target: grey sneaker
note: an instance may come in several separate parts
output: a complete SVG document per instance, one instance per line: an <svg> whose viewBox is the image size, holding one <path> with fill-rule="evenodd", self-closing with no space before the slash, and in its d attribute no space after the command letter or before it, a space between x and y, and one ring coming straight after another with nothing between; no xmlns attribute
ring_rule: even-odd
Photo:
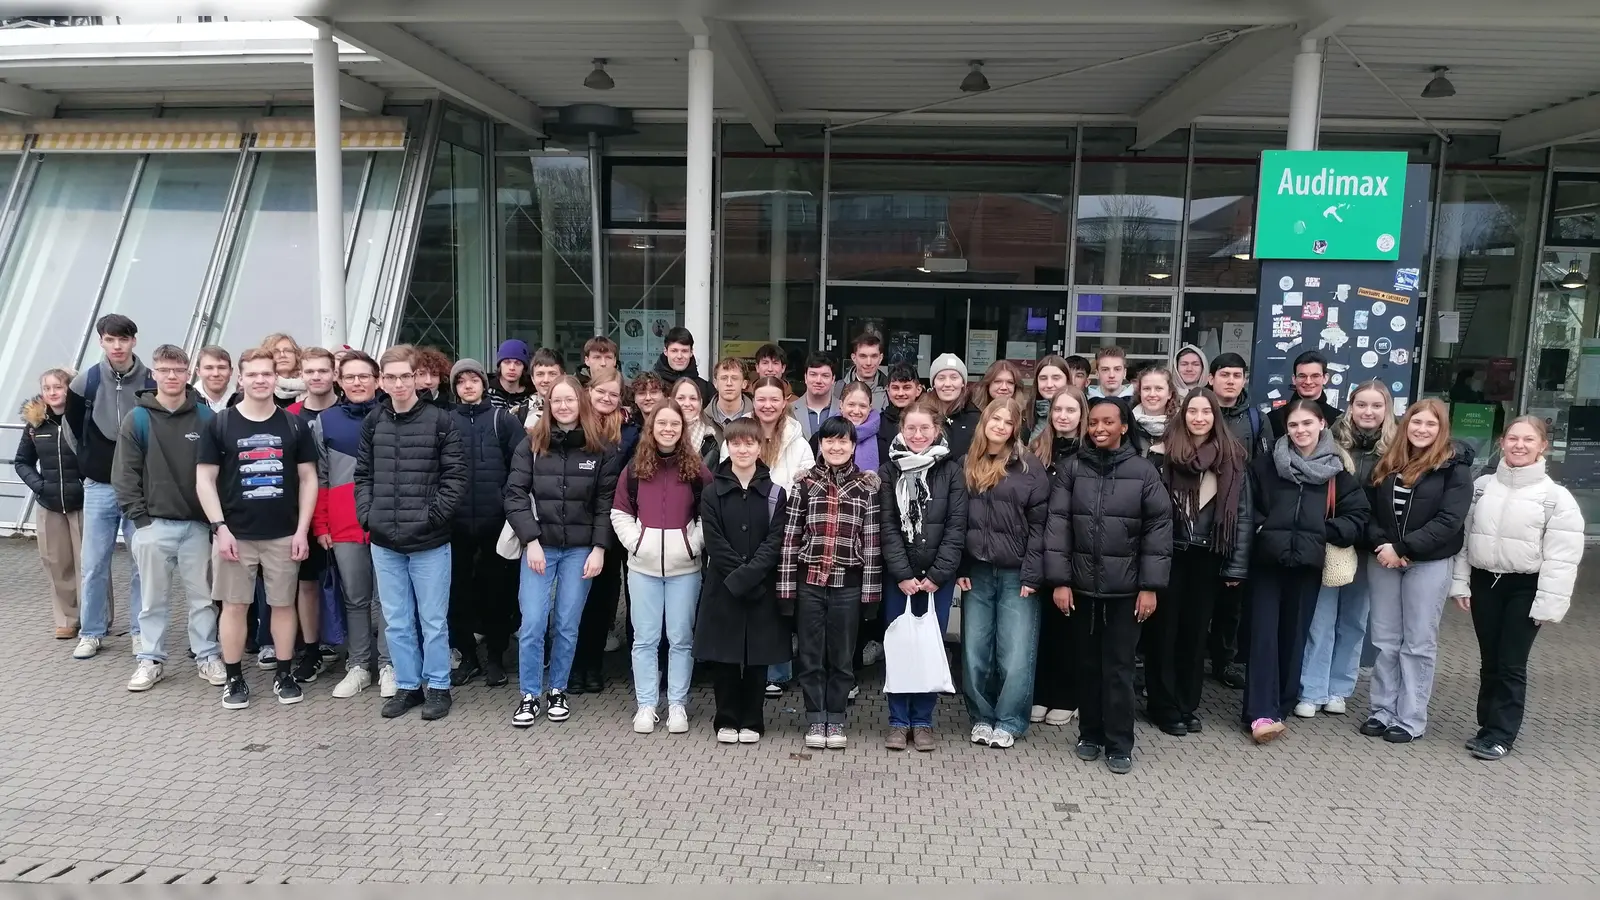
<svg viewBox="0 0 1600 900"><path fill-rule="evenodd" d="M825 731L825 744L827 749L845 749L847 741L842 724L827 724Z"/></svg>
<svg viewBox="0 0 1600 900"><path fill-rule="evenodd" d="M826 749L826 728L822 723L809 725L804 737L804 746L810 749Z"/></svg>

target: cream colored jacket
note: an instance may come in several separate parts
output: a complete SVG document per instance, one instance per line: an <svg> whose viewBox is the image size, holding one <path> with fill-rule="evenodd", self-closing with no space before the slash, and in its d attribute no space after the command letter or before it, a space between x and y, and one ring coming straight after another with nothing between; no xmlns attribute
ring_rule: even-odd
<svg viewBox="0 0 1600 900"><path fill-rule="evenodd" d="M1585 543L1585 525L1579 507L1569 491L1548 478L1544 459L1525 467L1512 467L1502 460L1494 473L1481 476L1475 481L1473 501L1466 518L1464 549L1454 558L1451 596L1470 596L1469 569L1476 568L1495 573L1538 574L1537 591L1529 617L1538 622L1560 623L1568 609Z"/></svg>

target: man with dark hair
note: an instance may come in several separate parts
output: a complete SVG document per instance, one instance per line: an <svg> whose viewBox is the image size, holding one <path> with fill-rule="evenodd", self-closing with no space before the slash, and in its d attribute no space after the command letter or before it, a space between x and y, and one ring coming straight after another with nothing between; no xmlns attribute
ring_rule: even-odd
<svg viewBox="0 0 1600 900"><path fill-rule="evenodd" d="M1080 355L1073 355L1066 358L1069 380L1070 385L1084 391L1088 388L1090 369L1090 364L1088 359Z"/></svg>
<svg viewBox="0 0 1600 900"><path fill-rule="evenodd" d="M801 424L805 439L809 441L822 424L832 417L840 414L834 390L834 370L832 362L826 355L814 353L807 359L805 371L805 393L791 404L793 415Z"/></svg>
<svg viewBox="0 0 1600 900"><path fill-rule="evenodd" d="M416 389L419 399L447 411L452 407L449 390L445 387L445 381L451 369L451 361L443 352L432 346L425 346L416 349Z"/></svg>
<svg viewBox="0 0 1600 900"><path fill-rule="evenodd" d="M617 343L606 336L595 336L586 341L583 347L583 365L578 372L579 381L587 388L591 374L594 370L602 368L616 368L619 350Z"/></svg>
<svg viewBox="0 0 1600 900"><path fill-rule="evenodd" d="M794 400L794 388L788 376L787 365L788 361L786 353L779 344L770 342L759 346L755 356L755 378L774 377L783 382L786 392L786 400L790 401Z"/></svg>
<svg viewBox="0 0 1600 900"><path fill-rule="evenodd" d="M289 653L298 653L293 674L299 683L315 683L325 663L319 645L321 609L321 583L329 563L328 551L314 541L308 544L308 557L300 563L297 608L302 647ZM322 411L333 407L339 399L334 389L336 380L334 354L322 347L306 347L301 350L301 377L306 387L306 394L298 401L286 407L288 412L299 417L309 430ZM441 360L446 358L439 351L433 350Z"/></svg>
<svg viewBox="0 0 1600 900"><path fill-rule="evenodd" d="M1095 362L1097 383L1088 389L1089 398L1106 397L1132 398L1134 394L1133 385L1127 380L1128 372L1125 349L1116 345L1103 347L1097 352Z"/></svg>
<svg viewBox="0 0 1600 900"><path fill-rule="evenodd" d="M1247 389L1248 365L1240 354L1229 352L1218 355L1210 364L1211 386L1222 406L1223 424L1244 447L1249 458L1272 452L1273 433L1267 419L1249 401ZM1210 627L1209 644L1213 677L1230 688L1243 689L1246 683L1245 667L1240 654L1244 646L1241 629L1244 589L1242 585L1224 586L1217 593Z"/></svg>
<svg viewBox="0 0 1600 900"><path fill-rule="evenodd" d="M519 408L528 401L532 391L527 369L531 353L526 343L517 339L508 339L502 343L497 351L495 369L488 394L491 404L498 408L512 410Z"/></svg>
<svg viewBox="0 0 1600 900"><path fill-rule="evenodd" d="M855 337L851 345L851 368L846 371L843 378L835 387L835 398L844 385L859 381L871 388L873 409L883 410L888 402L887 392L889 380L888 372L881 367L884 358L882 337L873 332L867 331Z"/></svg>
<svg viewBox="0 0 1600 900"><path fill-rule="evenodd" d="M661 380L666 394L670 396L677 380L686 377L694 379L699 386L702 397L712 394L711 384L700 376L694 354L694 337L686 327L676 326L669 330L664 337L664 349L655 366L654 372Z"/></svg>
<svg viewBox="0 0 1600 900"><path fill-rule="evenodd" d="M147 691L163 678L166 659L165 634L169 620L169 590L175 572L182 579L186 594L189 647L195 658L199 677L218 687L226 681L218 640L217 614L208 577L210 537L196 487L198 438L215 414L188 385L189 359L181 348L168 344L157 347L152 357L157 388L137 392L138 404L122 421L115 451L112 480L122 513L137 526L129 551L141 568L142 590L136 669L128 684L129 691Z"/></svg>
<svg viewBox="0 0 1600 900"><path fill-rule="evenodd" d="M1293 385L1296 396L1314 400L1322 411L1325 422L1330 427L1342 412L1329 401L1325 388L1327 381L1327 358L1315 350L1308 350L1296 357L1293 364ZM1267 417L1274 435L1286 435L1287 404L1275 408Z"/></svg>
<svg viewBox="0 0 1600 900"><path fill-rule="evenodd" d="M101 317L95 325L104 359L78 374L69 387L66 421L77 444L77 462L84 477L81 551L80 632L73 658L86 659L96 656L106 638L114 612L110 574L111 559L119 529L131 546L135 531L134 523L123 515L111 483L116 444L123 420L137 404L136 392L156 388L155 379L133 352L137 342L137 326L130 318L116 313ZM129 604L130 637L137 649L142 585L138 564L134 559Z"/></svg>
<svg viewBox="0 0 1600 900"><path fill-rule="evenodd" d="M207 345L200 350L196 365L195 382L202 401L214 412L219 412L237 402L237 394L231 391L233 372L232 358L226 349L215 345Z"/></svg>
<svg viewBox="0 0 1600 900"><path fill-rule="evenodd" d="M553 350L540 347L532 356L530 368L534 390L523 408L511 410L524 423L525 427L531 429L540 420L550 388L565 374L564 365L559 355Z"/></svg>
<svg viewBox="0 0 1600 900"><path fill-rule="evenodd" d="M899 432L902 413L923 393L923 386L913 365L901 363L888 370L886 395L887 402L882 411L882 423L880 427L880 434L888 434L891 440Z"/></svg>

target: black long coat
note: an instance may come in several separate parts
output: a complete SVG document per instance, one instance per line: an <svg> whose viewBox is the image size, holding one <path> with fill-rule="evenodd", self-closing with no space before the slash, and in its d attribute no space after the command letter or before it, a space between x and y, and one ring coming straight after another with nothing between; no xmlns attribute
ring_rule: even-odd
<svg viewBox="0 0 1600 900"><path fill-rule="evenodd" d="M694 655L699 661L771 666L791 660L792 615L784 615L775 591L786 503L783 490L771 482L767 468L760 463L748 489L733 475L730 461L718 465L711 487L702 493L700 512L705 541L705 561L694 641Z"/></svg>

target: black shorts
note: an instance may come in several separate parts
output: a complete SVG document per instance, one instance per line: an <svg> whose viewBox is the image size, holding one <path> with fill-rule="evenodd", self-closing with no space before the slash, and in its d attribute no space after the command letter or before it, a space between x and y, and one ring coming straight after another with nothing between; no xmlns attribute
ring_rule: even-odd
<svg viewBox="0 0 1600 900"><path fill-rule="evenodd" d="M325 550L313 536L310 540L307 558L300 563L298 577L299 581L309 581L320 582L328 567L330 552Z"/></svg>

